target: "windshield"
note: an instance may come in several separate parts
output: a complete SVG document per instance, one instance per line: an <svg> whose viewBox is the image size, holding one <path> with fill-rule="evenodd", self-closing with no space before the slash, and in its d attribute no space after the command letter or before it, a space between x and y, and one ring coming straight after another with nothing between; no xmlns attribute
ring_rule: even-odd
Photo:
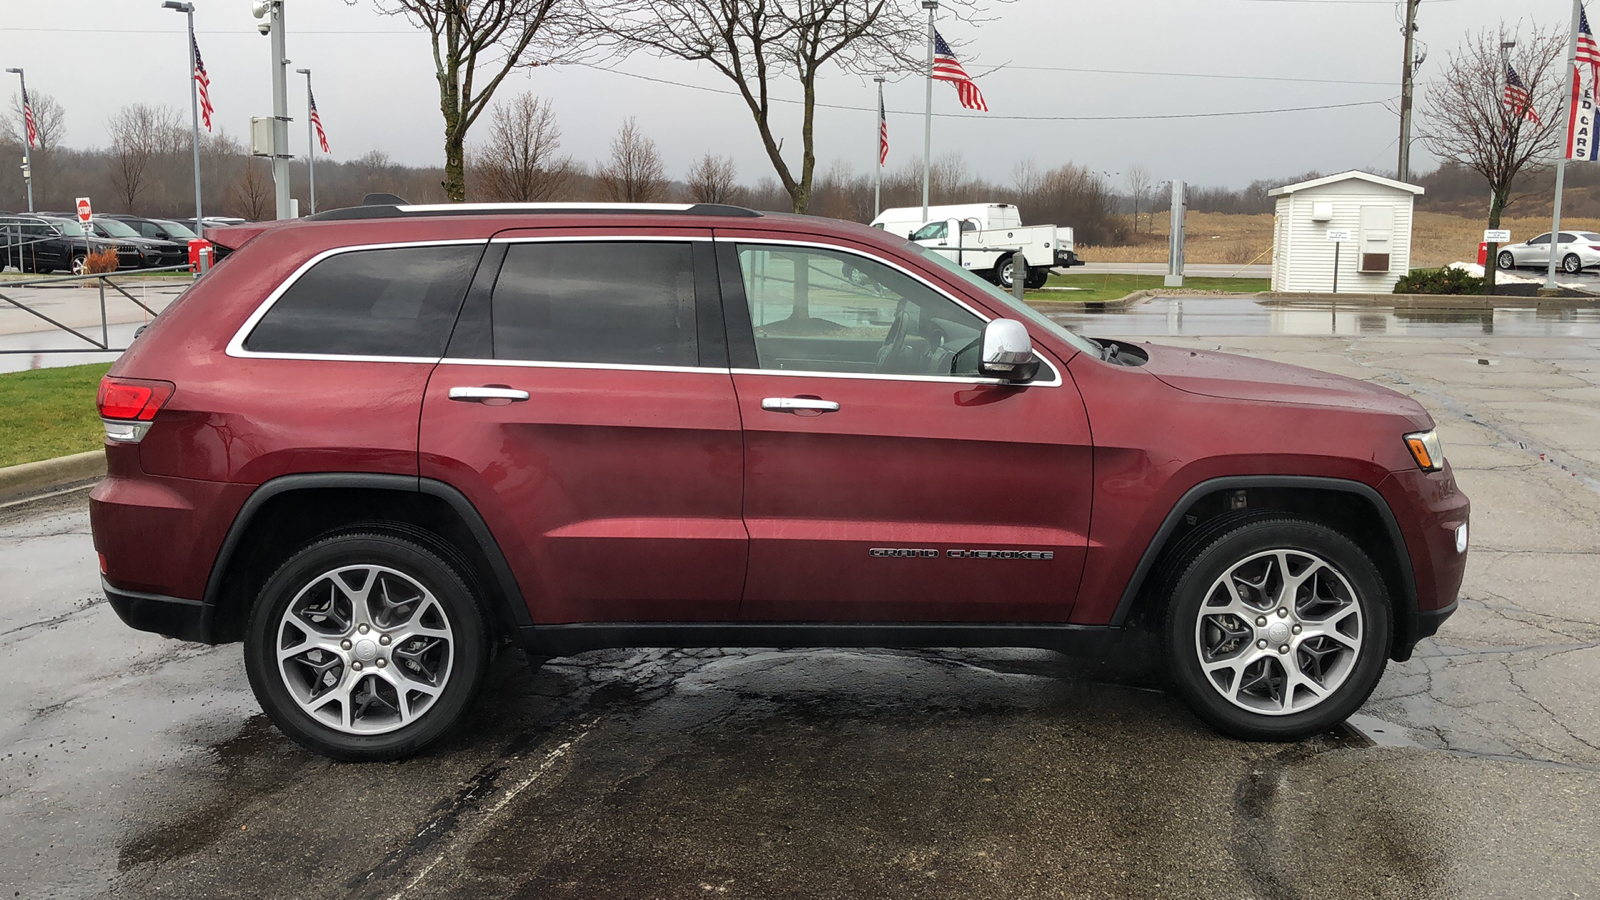
<svg viewBox="0 0 1600 900"><path fill-rule="evenodd" d="M190 229L176 222L168 220L153 220L170 238L182 240L194 239L198 236Z"/></svg>
<svg viewBox="0 0 1600 900"><path fill-rule="evenodd" d="M93 223L99 227L107 234L114 237L141 237L139 233L131 227L123 222L113 219L95 219Z"/></svg>
<svg viewBox="0 0 1600 900"><path fill-rule="evenodd" d="M916 244L910 244L912 249L945 270L954 273L971 284L982 289L990 297L996 299L1019 317L1040 327L1074 347L1097 357L1101 356L1100 348L1089 340L1073 332L1024 303L1019 303L1010 295L989 282L958 265L943 255Z"/></svg>
<svg viewBox="0 0 1600 900"><path fill-rule="evenodd" d="M78 222L70 220L58 220L50 223L56 232L64 236L79 237L85 236L82 226Z"/></svg>

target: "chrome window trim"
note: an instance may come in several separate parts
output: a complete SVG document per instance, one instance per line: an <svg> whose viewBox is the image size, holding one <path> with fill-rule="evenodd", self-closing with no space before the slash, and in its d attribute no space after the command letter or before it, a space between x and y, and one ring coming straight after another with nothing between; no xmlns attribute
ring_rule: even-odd
<svg viewBox="0 0 1600 900"><path fill-rule="evenodd" d="M688 373L703 373L727 375L732 371L726 367L697 367L662 365L637 364L510 360L471 358L453 358L447 357L438 361L439 365L468 365L496 367L540 368Z"/></svg>
<svg viewBox="0 0 1600 900"><path fill-rule="evenodd" d="M867 373L845 373L766 369L733 369L733 374L770 374L775 375L948 383L1012 385L1032 387L1061 387L1063 380L1056 362L1035 345L1035 354L1051 372L1051 380L1036 379L1024 384L1005 380L972 376L899 375ZM850 247L825 242L776 238L770 239L741 238L716 236L713 241L737 245L743 243L818 248L849 254L881 264L896 270L966 310L987 325L993 318L920 275L891 260Z"/></svg>
<svg viewBox="0 0 1600 900"><path fill-rule="evenodd" d="M490 239L490 244L506 244L564 242L626 242L641 243L710 242L714 239L710 236L672 235L597 235L562 234L560 235L538 235L503 237L496 236ZM695 229L704 231L708 229Z"/></svg>
<svg viewBox="0 0 1600 900"><path fill-rule="evenodd" d="M437 363L442 357L415 357L249 351L243 345L247 337L284 294L310 269L327 258L346 253L370 250L472 245L488 246L486 238L396 242L352 245L331 248L317 253L297 268L277 286L245 321L226 345L225 354L230 357L249 359L285 359L364 362Z"/></svg>

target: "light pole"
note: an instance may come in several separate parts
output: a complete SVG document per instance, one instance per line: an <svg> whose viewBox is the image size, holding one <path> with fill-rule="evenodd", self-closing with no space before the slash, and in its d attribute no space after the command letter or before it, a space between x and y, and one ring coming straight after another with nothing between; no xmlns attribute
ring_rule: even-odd
<svg viewBox="0 0 1600 900"><path fill-rule="evenodd" d="M312 215L316 213L316 203L314 169L314 158L316 147L314 128L311 109L313 101L311 78L311 68L300 68L295 71L306 76L307 93L308 173L310 211Z"/></svg>
<svg viewBox="0 0 1600 900"><path fill-rule="evenodd" d="M193 159L195 210L195 232L198 237L204 238L204 226L203 222L200 155L200 122L198 102L198 86L196 82L196 70L194 24L194 7L192 3L175 0L165 0L162 7L186 14L189 41L187 50L189 63L188 76L191 92Z"/></svg>
<svg viewBox="0 0 1600 900"><path fill-rule="evenodd" d="M24 153L22 170L24 175L27 197L28 209L30 213L34 212L34 205L31 182L31 141L28 134L28 104L25 83L24 69L20 68L7 68L5 72L17 74L19 78L24 109L23 136Z"/></svg>
<svg viewBox="0 0 1600 900"><path fill-rule="evenodd" d="M256 26L261 33L271 37L273 109L272 138L272 163L275 188L275 219L282 220L291 218L288 141L287 124L290 120L287 114L287 67L291 62L286 55L283 0L253 0L252 11L254 17L265 20Z"/></svg>
<svg viewBox="0 0 1600 900"><path fill-rule="evenodd" d="M926 91L924 171L922 201L922 214L923 224L927 222L930 196L932 106L935 30L934 17L939 4L938 0L922 0L921 6L928 11Z"/></svg>

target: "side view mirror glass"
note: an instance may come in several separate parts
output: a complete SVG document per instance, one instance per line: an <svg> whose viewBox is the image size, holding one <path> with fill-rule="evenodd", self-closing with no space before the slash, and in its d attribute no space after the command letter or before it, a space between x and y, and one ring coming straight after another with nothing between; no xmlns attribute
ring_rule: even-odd
<svg viewBox="0 0 1600 900"><path fill-rule="evenodd" d="M1030 337L1024 325L1019 321L1001 318L990 321L984 328L981 340L981 358L978 372L985 377L999 378L1015 382L1030 382L1038 373L1040 361L1033 350Z"/></svg>

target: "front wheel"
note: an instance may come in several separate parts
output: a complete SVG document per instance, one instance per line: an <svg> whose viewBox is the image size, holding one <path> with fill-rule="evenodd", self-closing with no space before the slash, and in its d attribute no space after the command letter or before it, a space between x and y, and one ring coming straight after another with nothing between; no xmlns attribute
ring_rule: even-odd
<svg viewBox="0 0 1600 900"><path fill-rule="evenodd" d="M1499 268L1503 270L1510 270L1515 268L1515 256L1509 251L1503 251L1498 254L1497 260Z"/></svg>
<svg viewBox="0 0 1600 900"><path fill-rule="evenodd" d="M1575 254L1567 254L1562 261L1562 268L1565 273L1570 274L1578 274L1582 268L1582 263L1579 257Z"/></svg>
<svg viewBox="0 0 1600 900"><path fill-rule="evenodd" d="M1384 671L1392 627L1390 602L1381 574L1364 552L1345 536L1325 526L1296 519L1265 519L1244 524L1225 532L1196 553L1175 584L1165 626L1166 662L1174 685L1195 712L1210 725L1227 734L1251 740L1299 740L1341 723L1365 702Z"/></svg>
<svg viewBox="0 0 1600 900"><path fill-rule="evenodd" d="M382 533L359 531L332 535L309 544L284 563L266 583L251 613L244 640L248 679L262 707L284 733L315 752L338 759L358 761L393 759L413 754L445 733L468 710L484 679L490 650L485 622L466 580L447 562L419 544Z"/></svg>
<svg viewBox="0 0 1600 900"><path fill-rule="evenodd" d="M1016 264L1017 258L1014 254L1000 261L994 269L995 282L998 286L1007 290L1013 289L1013 278L1017 268Z"/></svg>
<svg viewBox="0 0 1600 900"><path fill-rule="evenodd" d="M88 274L87 259L85 255L81 254L75 254L71 257L70 268L73 275L83 275Z"/></svg>

